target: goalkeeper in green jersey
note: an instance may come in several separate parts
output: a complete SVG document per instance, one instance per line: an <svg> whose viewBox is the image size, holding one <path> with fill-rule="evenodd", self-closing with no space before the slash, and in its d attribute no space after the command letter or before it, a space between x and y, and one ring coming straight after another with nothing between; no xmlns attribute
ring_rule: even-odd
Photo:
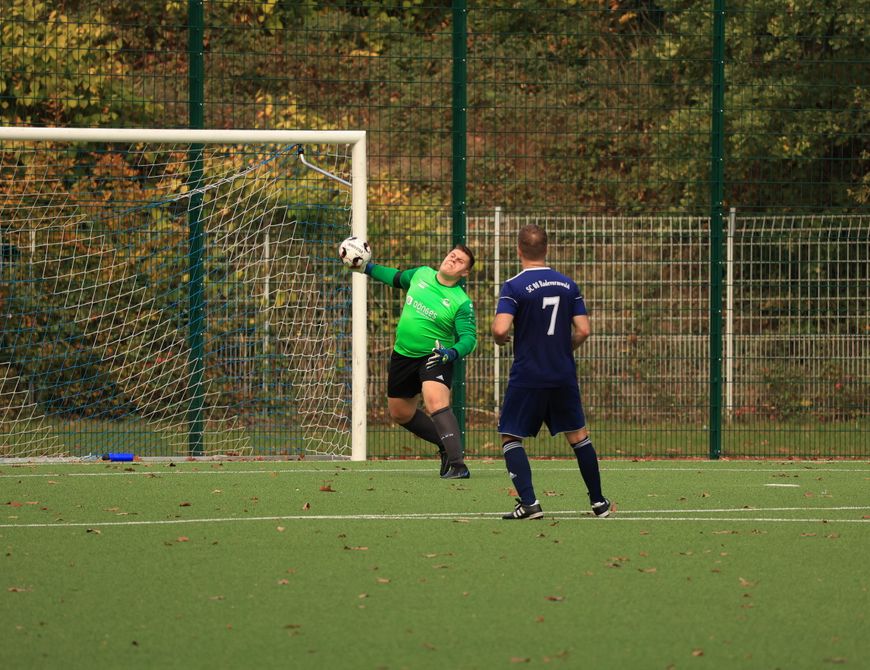
<svg viewBox="0 0 870 670"><path fill-rule="evenodd" d="M474 265L474 255L465 245L458 244L448 253L437 270L424 266L403 271L370 263L360 270L382 283L407 292L397 328L394 349L391 356L388 378L388 407L391 418L404 428L425 440L438 446L441 457L441 477L447 479L469 478L470 474L464 462L464 452L458 423L449 403L454 361L471 353L477 345L475 315L472 302L459 283ZM421 393L428 416L417 406Z"/></svg>

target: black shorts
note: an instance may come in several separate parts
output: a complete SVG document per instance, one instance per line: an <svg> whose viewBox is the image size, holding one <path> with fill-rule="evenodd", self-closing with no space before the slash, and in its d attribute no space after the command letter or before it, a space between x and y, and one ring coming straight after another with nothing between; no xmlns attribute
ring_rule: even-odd
<svg viewBox="0 0 870 670"><path fill-rule="evenodd" d="M430 369L426 369L427 356L417 358L407 357L393 351L391 355L388 374L388 385L387 396L393 398L412 398L421 393L423 381L435 381L441 383L450 388L452 383L453 363L439 364Z"/></svg>

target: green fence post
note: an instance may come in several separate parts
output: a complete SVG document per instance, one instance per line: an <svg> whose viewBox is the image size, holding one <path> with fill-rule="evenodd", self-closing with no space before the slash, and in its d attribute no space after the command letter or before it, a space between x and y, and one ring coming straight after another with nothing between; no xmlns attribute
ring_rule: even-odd
<svg viewBox="0 0 870 670"><path fill-rule="evenodd" d="M204 370L204 331L205 327L204 284L204 230L201 218L202 194L199 190L202 183L202 144L192 144L188 152L191 165L188 184L192 193L188 213L189 242L188 253L189 331L188 335L190 379L188 385L188 447L190 455L200 455L203 450L204 426L203 416L204 396L203 384ZM203 0L189 0L188 8L189 28L189 73L188 77L189 93L189 128L204 128L204 27Z"/></svg>
<svg viewBox="0 0 870 670"><path fill-rule="evenodd" d="M452 6L453 29L452 36L453 54L452 77L452 244L465 243L467 235L466 223L467 219L466 194L467 179L466 142L467 116L467 13L466 0L454 0ZM455 366L453 385L453 408L464 439L466 431L466 386L464 361L459 360Z"/></svg>
<svg viewBox="0 0 870 670"><path fill-rule="evenodd" d="M710 171L711 195L710 240L709 363L709 458L716 459L720 458L722 443L722 389L723 385L722 336L723 325L722 302L722 270L724 167L724 98L725 76L724 68L725 10L725 0L714 0L713 35L712 99L711 112L711 164Z"/></svg>

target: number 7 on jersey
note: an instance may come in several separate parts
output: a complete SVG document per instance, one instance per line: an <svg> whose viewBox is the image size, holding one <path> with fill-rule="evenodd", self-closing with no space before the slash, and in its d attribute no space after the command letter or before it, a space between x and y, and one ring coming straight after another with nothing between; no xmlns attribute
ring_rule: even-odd
<svg viewBox="0 0 870 670"><path fill-rule="evenodd" d="M546 309L551 306L553 309L550 320L549 327L547 331L547 335L550 336L554 335L556 321L560 300L560 296L543 297L542 309Z"/></svg>

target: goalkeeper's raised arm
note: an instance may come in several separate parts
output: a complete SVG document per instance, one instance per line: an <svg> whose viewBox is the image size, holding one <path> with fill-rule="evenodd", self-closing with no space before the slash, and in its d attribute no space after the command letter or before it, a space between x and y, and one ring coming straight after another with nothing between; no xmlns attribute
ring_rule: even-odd
<svg viewBox="0 0 870 670"><path fill-rule="evenodd" d="M445 478L466 478L470 475L465 465L459 427L450 405L450 394L454 361L470 354L477 345L476 320L472 302L460 284L474 264L474 255L465 245L457 245L448 253L437 270L424 266L403 271L369 262L363 271L372 278L389 286L408 291L397 327L388 378L388 405L391 417L400 425L425 440L437 445L441 454L441 476ZM418 409L420 394L430 417Z"/></svg>

